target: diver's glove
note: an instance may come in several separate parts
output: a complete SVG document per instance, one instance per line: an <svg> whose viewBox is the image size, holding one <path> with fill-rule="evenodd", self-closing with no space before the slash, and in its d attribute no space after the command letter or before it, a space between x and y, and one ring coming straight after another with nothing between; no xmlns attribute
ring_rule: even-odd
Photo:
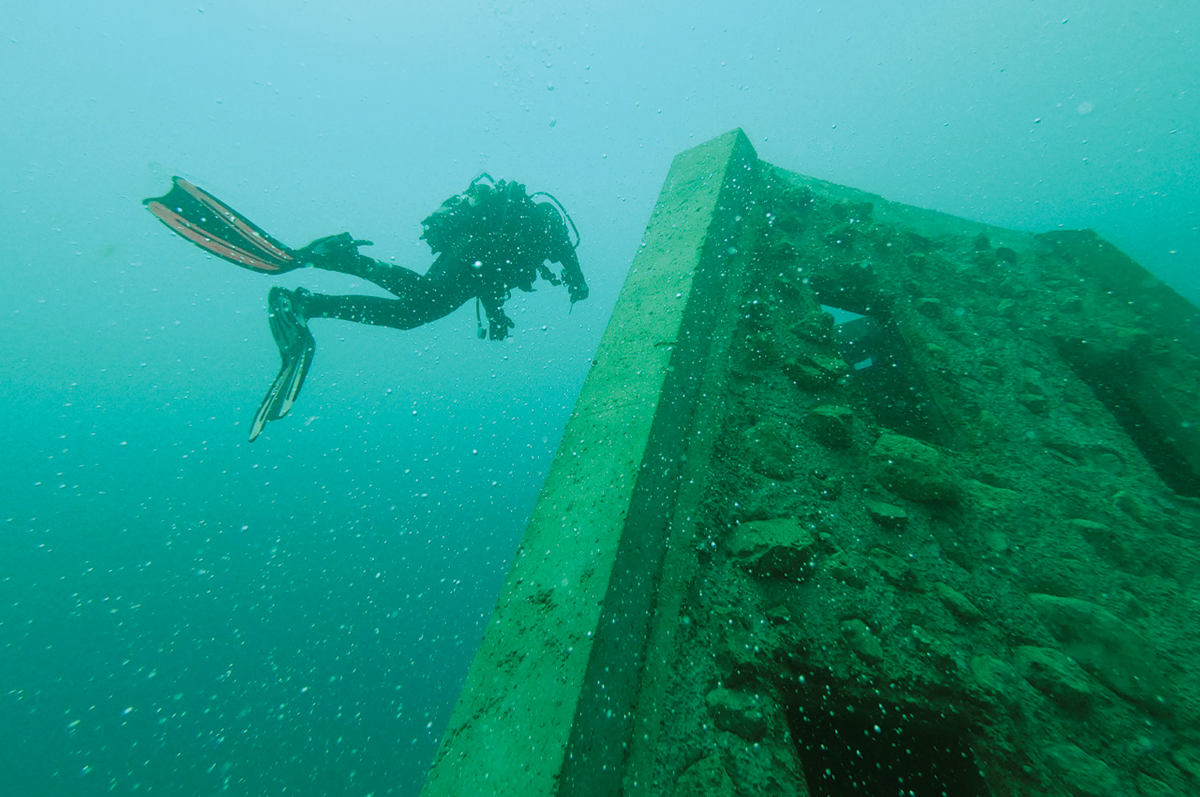
<svg viewBox="0 0 1200 797"><path fill-rule="evenodd" d="M489 324L489 331L488 335L489 339L498 341L503 340L508 337L508 330L516 325L504 312L501 308L488 314Z"/></svg>
<svg viewBox="0 0 1200 797"><path fill-rule="evenodd" d="M563 263L562 281L566 283L572 306L575 302L589 298L589 289L579 264L574 248L567 248L560 253L558 262Z"/></svg>
<svg viewBox="0 0 1200 797"><path fill-rule="evenodd" d="M589 289L586 283L582 280L576 281L571 280L567 284L570 300L572 304L587 299L589 295Z"/></svg>
<svg viewBox="0 0 1200 797"><path fill-rule="evenodd" d="M333 264L341 261L352 260L362 256L358 252L358 246L373 245L372 241L355 239L348 231L340 234L324 237L316 240L297 251L298 258L307 266L313 265L321 267L325 264Z"/></svg>

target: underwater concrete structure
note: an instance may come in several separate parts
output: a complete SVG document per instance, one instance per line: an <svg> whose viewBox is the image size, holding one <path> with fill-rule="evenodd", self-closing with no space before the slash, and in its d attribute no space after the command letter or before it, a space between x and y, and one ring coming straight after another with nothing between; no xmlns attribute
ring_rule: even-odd
<svg viewBox="0 0 1200 797"><path fill-rule="evenodd" d="M1200 427L1200 312L1092 231L1018 232L907 206L761 163L743 132L735 130L676 157L425 785L423 795L832 795L836 794L1155 795L1200 794Z"/></svg>

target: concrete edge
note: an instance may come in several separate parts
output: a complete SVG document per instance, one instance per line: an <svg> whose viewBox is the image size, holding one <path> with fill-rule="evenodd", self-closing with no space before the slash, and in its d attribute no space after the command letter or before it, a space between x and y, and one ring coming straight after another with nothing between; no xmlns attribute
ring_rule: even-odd
<svg viewBox="0 0 1200 797"><path fill-rule="evenodd" d="M712 297L721 295L730 269L739 268L739 241L748 194L757 179L757 158L745 134L738 129L679 154L675 159L588 376L424 788L423 796L617 794L664 546L717 313Z"/></svg>

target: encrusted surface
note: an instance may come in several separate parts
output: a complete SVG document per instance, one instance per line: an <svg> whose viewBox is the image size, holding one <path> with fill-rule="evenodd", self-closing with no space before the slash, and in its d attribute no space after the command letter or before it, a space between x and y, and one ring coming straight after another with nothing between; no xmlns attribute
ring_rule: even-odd
<svg viewBox="0 0 1200 797"><path fill-rule="evenodd" d="M867 793L932 793L1019 795L1198 793L1200 786L1200 640L1194 610L1200 598L1200 505L1186 440L1163 435L1145 386L1174 373L1169 413L1200 404L1196 360L1137 296L1113 296L1093 271L1102 268L1053 238L990 228L764 167L766 230L745 289L721 398L726 408L707 483L692 580L673 640L652 783L629 793L692 794L700 780L737 795ZM804 552L805 567L747 567L756 522L769 523L765 546ZM870 317L835 325L829 306ZM795 528L794 546L779 537Z"/></svg>

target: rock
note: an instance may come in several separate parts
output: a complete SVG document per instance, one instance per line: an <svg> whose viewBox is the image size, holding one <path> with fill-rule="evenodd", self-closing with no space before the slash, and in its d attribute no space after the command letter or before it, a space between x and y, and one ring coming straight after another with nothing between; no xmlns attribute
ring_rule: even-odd
<svg viewBox="0 0 1200 797"><path fill-rule="evenodd" d="M935 448L912 438L891 433L885 433L878 440L869 455L869 472L881 485L900 497L919 502L951 502L957 500L960 490L958 481L947 459Z"/></svg>
<svg viewBox="0 0 1200 797"><path fill-rule="evenodd" d="M784 604L779 604L769 608L764 611L764 615L773 625L780 626L784 626L789 625L792 621L790 609Z"/></svg>
<svg viewBox="0 0 1200 797"><path fill-rule="evenodd" d="M1062 313L1071 314L1077 314L1083 311L1084 305L1082 297L1073 295L1065 297L1059 302L1059 309Z"/></svg>
<svg viewBox="0 0 1200 797"><path fill-rule="evenodd" d="M1049 407L1049 398L1039 389L1034 389L1036 386L1027 385L1025 390L1018 394L1017 400L1027 408L1031 413L1039 415L1046 413Z"/></svg>
<svg viewBox="0 0 1200 797"><path fill-rule="evenodd" d="M795 447L785 426L777 422L761 421L744 432L744 444L749 456L750 467L756 472L773 479L786 481L794 478L793 454Z"/></svg>
<svg viewBox="0 0 1200 797"><path fill-rule="evenodd" d="M1078 797L1119 797L1127 792L1105 762L1089 755L1075 745L1067 744L1051 747L1045 752L1044 759L1046 764L1065 784L1072 793Z"/></svg>
<svg viewBox="0 0 1200 797"><path fill-rule="evenodd" d="M939 299L927 297L923 297L914 300L913 305L916 310L923 315L929 318L937 318L942 315L943 307L942 303Z"/></svg>
<svg viewBox="0 0 1200 797"><path fill-rule="evenodd" d="M825 235L825 241L828 245L849 248L853 243L857 235L857 230L851 222L845 222L829 229Z"/></svg>
<svg viewBox="0 0 1200 797"><path fill-rule="evenodd" d="M769 652L774 650L774 640L765 638L769 630L765 623L756 623L754 617L749 617L730 609L719 609L714 618L714 625L717 631L712 642L712 650L716 666L723 680L733 680L752 676L762 667L768 665L770 658Z"/></svg>
<svg viewBox="0 0 1200 797"><path fill-rule="evenodd" d="M913 625L911 635L914 647L932 663L938 670L948 673L953 672L958 669L958 660L955 654L953 647L935 635L928 632L917 625Z"/></svg>
<svg viewBox="0 0 1200 797"><path fill-rule="evenodd" d="M717 727L752 742L762 740L767 729L767 717L763 710L763 699L759 696L722 688L718 688L709 692L705 698L706 705Z"/></svg>
<svg viewBox="0 0 1200 797"><path fill-rule="evenodd" d="M962 485L961 492L969 496L971 502L976 508L979 514L991 517L1002 517L1011 514L1013 507L1020 504L1020 497L1015 491L990 485L973 479L966 479Z"/></svg>
<svg viewBox="0 0 1200 797"><path fill-rule="evenodd" d="M830 448L841 449L849 447L852 441L853 419L853 411L848 407L836 405L820 405L813 409L808 416L808 426L813 437L822 444Z"/></svg>
<svg viewBox="0 0 1200 797"><path fill-rule="evenodd" d="M970 660L970 670L975 681L981 689L1008 702L1016 698L1019 688L1019 678L1013 668L1005 662L995 658L986 656L976 656Z"/></svg>
<svg viewBox="0 0 1200 797"><path fill-rule="evenodd" d="M983 532L982 537L985 544L993 553L1001 554L1006 552L1009 547L1007 536L1001 531L995 528L988 528Z"/></svg>
<svg viewBox="0 0 1200 797"><path fill-rule="evenodd" d="M840 552L835 554L827 560L827 569L830 575L840 581L856 589L865 589L866 583L858 569L845 554Z"/></svg>
<svg viewBox="0 0 1200 797"><path fill-rule="evenodd" d="M883 660L883 653L881 645L864 621L860 619L852 618L841 623L841 633L848 646L856 653L868 662L875 663Z"/></svg>
<svg viewBox="0 0 1200 797"><path fill-rule="evenodd" d="M1063 645L1063 651L1103 684L1128 699L1156 712L1165 711L1167 706L1161 667L1155 651L1143 637L1105 609L1084 600L1034 593L1029 596L1030 601L1042 621L1048 626Z"/></svg>
<svg viewBox="0 0 1200 797"><path fill-rule="evenodd" d="M737 797L733 782L721 762L719 754L712 754L694 763L679 776L674 793L678 797Z"/></svg>
<svg viewBox="0 0 1200 797"><path fill-rule="evenodd" d="M781 518L770 520L754 521L740 524L731 535L727 545L731 558L751 575L758 577L802 580L808 576L816 549L816 537L793 518Z"/></svg>
<svg viewBox="0 0 1200 797"><path fill-rule="evenodd" d="M798 322L791 327L789 331L798 337L808 341L824 345L829 343L835 326L834 319L830 313L818 309L807 314Z"/></svg>
<svg viewBox="0 0 1200 797"><path fill-rule="evenodd" d="M815 490L818 497L828 501L835 501L841 494L845 483L841 477L832 477L822 469L815 469L809 472L810 482Z"/></svg>
<svg viewBox="0 0 1200 797"><path fill-rule="evenodd" d="M1189 745L1185 745L1173 751L1170 756L1172 762L1195 783L1200 784L1200 748Z"/></svg>
<svg viewBox="0 0 1200 797"><path fill-rule="evenodd" d="M1150 513L1145 502L1136 494L1122 489L1113 495L1113 503L1133 520L1144 526L1148 526Z"/></svg>
<svg viewBox="0 0 1200 797"><path fill-rule="evenodd" d="M923 590L918 583L916 574L905 560L881 548L872 548L868 553L868 557L871 563L888 583L896 587L910 591L919 592Z"/></svg>
<svg viewBox="0 0 1200 797"><path fill-rule="evenodd" d="M1061 652L1050 648L1030 646L1020 646L1013 651L1017 671L1033 686L1052 699L1069 708L1078 709L1088 705L1093 695L1088 677L1075 661Z"/></svg>
<svg viewBox="0 0 1200 797"><path fill-rule="evenodd" d="M1177 797L1178 791L1162 781L1143 773L1139 773L1137 780L1138 794L1142 797Z"/></svg>
<svg viewBox="0 0 1200 797"><path fill-rule="evenodd" d="M797 352L783 359L782 369L791 381L801 388L813 390L829 387L849 371L849 367L845 361L838 357L818 352Z"/></svg>
<svg viewBox="0 0 1200 797"><path fill-rule="evenodd" d="M1068 521L1069 528L1077 532L1100 554L1120 567L1132 568L1139 564L1138 553L1128 540L1107 525L1081 518L1075 518Z"/></svg>
<svg viewBox="0 0 1200 797"><path fill-rule="evenodd" d="M933 592L952 613L964 620L975 622L983 619L984 615L969 599L943 582L935 582Z"/></svg>
<svg viewBox="0 0 1200 797"><path fill-rule="evenodd" d="M900 507L870 498L864 498L864 505L870 518L879 525L889 528L900 528L908 523L908 514Z"/></svg>

